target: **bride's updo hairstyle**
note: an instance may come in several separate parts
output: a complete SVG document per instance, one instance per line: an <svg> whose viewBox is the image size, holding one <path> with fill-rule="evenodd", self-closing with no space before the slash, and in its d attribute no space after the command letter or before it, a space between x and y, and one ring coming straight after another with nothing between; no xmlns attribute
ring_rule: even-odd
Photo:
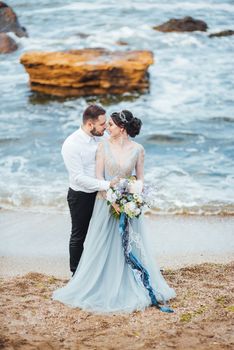
<svg viewBox="0 0 234 350"><path fill-rule="evenodd" d="M140 133L140 130L142 125L142 121L139 119L133 116L133 115L130 111L126 110L124 110L120 112L115 112L111 114L111 117L113 121L117 126L125 129L127 133L130 137L134 137Z"/></svg>

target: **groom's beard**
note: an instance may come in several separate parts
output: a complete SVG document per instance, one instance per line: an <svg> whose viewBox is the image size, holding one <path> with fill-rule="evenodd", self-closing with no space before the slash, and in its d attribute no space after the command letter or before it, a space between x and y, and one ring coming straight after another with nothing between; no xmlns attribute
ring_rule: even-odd
<svg viewBox="0 0 234 350"><path fill-rule="evenodd" d="M103 132L98 132L95 127L89 132L94 136L103 136L104 135L104 131L106 130L101 131Z"/></svg>

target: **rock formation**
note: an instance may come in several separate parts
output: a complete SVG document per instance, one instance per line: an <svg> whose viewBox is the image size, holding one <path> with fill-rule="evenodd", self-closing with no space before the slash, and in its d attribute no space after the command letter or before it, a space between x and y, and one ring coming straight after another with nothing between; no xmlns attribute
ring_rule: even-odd
<svg viewBox="0 0 234 350"><path fill-rule="evenodd" d="M18 47L16 43L11 37L4 33L0 33L0 53L6 54L4 53L10 53L16 50L17 50Z"/></svg>
<svg viewBox="0 0 234 350"><path fill-rule="evenodd" d="M18 46L14 39L13 39L8 35L5 33L12 32L19 37L27 36L27 33L25 28L20 26L19 22L15 13L7 4L1 1L0 2L0 54L4 54L13 52L13 51L17 50Z"/></svg>
<svg viewBox="0 0 234 350"><path fill-rule="evenodd" d="M21 26L13 9L6 4L4 2L0 1L0 32L4 33L11 32L15 33L16 36L21 37L28 37L27 32L25 28Z"/></svg>
<svg viewBox="0 0 234 350"><path fill-rule="evenodd" d="M21 62L24 66L30 77L31 90L58 96L79 96L92 95L121 94L125 92L136 91L144 91L149 87L149 83L147 69L153 62L153 54L149 51L128 51L124 52L120 51L111 52L104 49L83 49L61 52L29 52L22 55Z"/></svg>
<svg viewBox="0 0 234 350"><path fill-rule="evenodd" d="M218 37L229 36L234 35L234 31L232 30L225 30L217 33L213 33L209 35L210 38L214 37Z"/></svg>
<svg viewBox="0 0 234 350"><path fill-rule="evenodd" d="M194 18L187 16L189 17L185 17L182 19L171 19L163 24L158 26L153 27L153 29L163 32L185 32L202 31L206 31L208 27L206 23L204 21L193 19Z"/></svg>

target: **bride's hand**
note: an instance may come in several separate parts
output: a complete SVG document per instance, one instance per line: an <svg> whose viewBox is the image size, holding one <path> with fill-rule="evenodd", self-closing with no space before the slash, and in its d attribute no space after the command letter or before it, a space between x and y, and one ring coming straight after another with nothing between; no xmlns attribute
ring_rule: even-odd
<svg viewBox="0 0 234 350"><path fill-rule="evenodd" d="M113 187L119 182L120 178L118 177L116 177L112 179L110 183L110 187Z"/></svg>

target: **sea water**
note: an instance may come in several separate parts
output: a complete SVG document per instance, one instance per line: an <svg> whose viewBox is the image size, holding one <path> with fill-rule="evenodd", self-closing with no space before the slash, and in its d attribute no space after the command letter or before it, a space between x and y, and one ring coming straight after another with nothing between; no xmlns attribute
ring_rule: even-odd
<svg viewBox="0 0 234 350"><path fill-rule="evenodd" d="M0 56L0 204L2 208L26 208L40 210L66 210L66 195L68 184L68 176L60 153L62 144L65 138L80 126L83 111L90 102L102 104L107 111L107 117L111 112L129 109L144 122L141 134L136 140L144 145L146 151L145 164L145 181L156 188L155 207L158 213L217 214L233 215L234 211L234 169L233 165L234 147L234 122L233 103L234 79L233 74L234 50L234 36L219 38L209 38L207 34L227 29L233 29L234 5L232 0L219 1L215 0L200 1L172 0L168 1L118 0L77 1L71 0L40 0L36 1L13 0L7 2L17 13L20 23L27 28L30 38L18 38L13 34L9 34L18 42L19 48L15 53ZM23 53L32 50L52 51L85 48L101 47L111 50L152 50L155 61L149 70L150 78L150 90L144 94L126 94L120 97L114 96L58 99L31 92L28 84L29 78L19 60ZM188 15L205 21L209 27L207 32L179 33L161 33L151 28L173 18L181 18ZM120 46L117 41L124 41L128 45Z"/></svg>

